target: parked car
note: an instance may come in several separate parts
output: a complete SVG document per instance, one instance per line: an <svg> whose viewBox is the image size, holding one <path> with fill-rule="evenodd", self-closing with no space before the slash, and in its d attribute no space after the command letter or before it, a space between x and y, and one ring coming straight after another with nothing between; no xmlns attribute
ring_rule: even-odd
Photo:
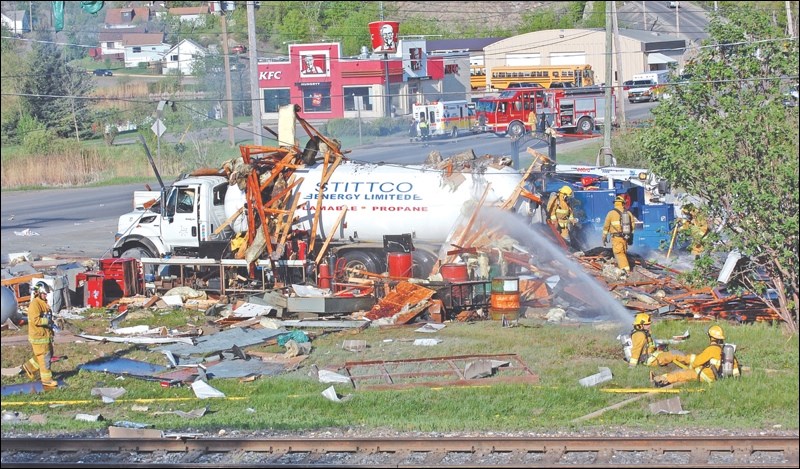
<svg viewBox="0 0 800 469"><path fill-rule="evenodd" d="M571 88L575 88L575 87L574 83L570 82L554 82L550 84L550 89L558 89Z"/></svg>
<svg viewBox="0 0 800 469"><path fill-rule="evenodd" d="M113 72L111 70L107 69L95 69L92 73L96 76L113 76Z"/></svg>
<svg viewBox="0 0 800 469"><path fill-rule="evenodd" d="M231 46L230 52L234 54L241 54L246 52L247 50L246 46L239 44L232 47Z"/></svg>

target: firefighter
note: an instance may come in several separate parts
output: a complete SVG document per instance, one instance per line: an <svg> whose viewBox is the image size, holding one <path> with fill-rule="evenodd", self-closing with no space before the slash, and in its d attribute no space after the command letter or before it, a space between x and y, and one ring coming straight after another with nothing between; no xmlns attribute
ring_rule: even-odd
<svg viewBox="0 0 800 469"><path fill-rule="evenodd" d="M557 196L549 201L547 209L550 224L558 228L561 235L568 244L570 241L570 233L571 227L578 222L574 217L573 211L569 201L573 194L572 188L565 184L558 192Z"/></svg>
<svg viewBox="0 0 800 469"><path fill-rule="evenodd" d="M428 140L429 136L429 125L425 118L426 117L422 117L418 125L420 133L420 136L422 140Z"/></svg>
<svg viewBox="0 0 800 469"><path fill-rule="evenodd" d="M25 363L22 367L29 379L34 379L38 371L44 388L54 388L59 386L53 378L51 370L51 362L53 355L54 323L51 309L47 302L47 291L44 285L38 284L32 290L32 299L28 308L28 339L31 344L34 356Z"/></svg>
<svg viewBox="0 0 800 469"><path fill-rule="evenodd" d="M688 382L697 380L707 383L711 383L723 375L724 359L729 362L732 377L739 377L741 372L738 362L731 350L728 356L723 358L723 350L725 338L723 329L718 325L713 325L708 328L707 334L711 343L698 355L693 354L686 356L675 357L676 362L686 365L688 369L655 376L651 371L651 381L657 388L680 382Z"/></svg>
<svg viewBox="0 0 800 469"><path fill-rule="evenodd" d="M666 366L675 361L676 365L681 363L675 360L676 355L671 352L664 350L659 350L650 333L651 317L648 313L639 313L634 317L633 327L634 329L631 334L631 355L628 363L632 368L638 364L643 364L649 366Z"/></svg>
<svg viewBox="0 0 800 469"><path fill-rule="evenodd" d="M616 196L614 203L614 207L606 216L602 233L602 238L603 246L607 246L609 234L611 237L612 247L612 251L616 260L618 268L622 270L622 277L624 278L630 273L631 269L629 261L627 257L627 248L629 243L632 242L635 223L637 222L636 218L624 208L625 200L623 196Z"/></svg>
<svg viewBox="0 0 800 469"><path fill-rule="evenodd" d="M707 236L709 229L707 221L705 217L694 204L688 203L682 207L683 220L678 231L688 231L691 239L691 253L696 257L703 253L703 239Z"/></svg>

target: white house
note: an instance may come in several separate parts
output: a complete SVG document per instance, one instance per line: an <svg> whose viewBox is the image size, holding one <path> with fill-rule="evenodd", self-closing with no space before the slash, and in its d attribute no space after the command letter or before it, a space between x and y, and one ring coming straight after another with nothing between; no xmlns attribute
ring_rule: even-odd
<svg viewBox="0 0 800 469"><path fill-rule="evenodd" d="M205 21L209 13L209 5L197 7L181 7L169 8L168 11L169 15L177 17L181 23L189 23L197 25L202 25Z"/></svg>
<svg viewBox="0 0 800 469"><path fill-rule="evenodd" d="M21 34L26 32L30 32L30 24L28 11L24 10L18 10L14 11L10 11L2 14L2 24L8 28L12 34Z"/></svg>
<svg viewBox="0 0 800 469"><path fill-rule="evenodd" d="M124 57L125 67L135 67L144 62L150 63L157 62L161 62L164 56L172 46L168 44L163 43L163 33L142 33L138 34L123 34Z"/></svg>
<svg viewBox="0 0 800 469"><path fill-rule="evenodd" d="M125 48L123 42L123 37L127 34L137 34L146 33L146 28L143 26L124 29L118 28L101 30L98 34L98 38L100 46L102 58L107 58L121 61L124 60Z"/></svg>
<svg viewBox="0 0 800 469"><path fill-rule="evenodd" d="M204 57L208 54L208 50L190 39L184 39L168 51L164 58L164 66L161 73L165 75L170 74L192 75L195 60Z"/></svg>

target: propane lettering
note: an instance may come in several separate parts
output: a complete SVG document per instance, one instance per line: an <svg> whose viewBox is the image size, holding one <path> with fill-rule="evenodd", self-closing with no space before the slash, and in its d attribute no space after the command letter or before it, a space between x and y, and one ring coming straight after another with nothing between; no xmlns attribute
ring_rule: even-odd
<svg viewBox="0 0 800 469"><path fill-rule="evenodd" d="M371 211L377 211L398 212L402 211L407 212L427 212L427 207L421 206L412 207L394 206L374 206Z"/></svg>

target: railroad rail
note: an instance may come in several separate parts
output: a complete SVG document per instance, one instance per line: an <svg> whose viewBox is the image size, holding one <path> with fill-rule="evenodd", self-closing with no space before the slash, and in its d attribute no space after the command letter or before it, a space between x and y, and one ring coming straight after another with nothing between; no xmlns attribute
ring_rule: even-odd
<svg viewBox="0 0 800 469"><path fill-rule="evenodd" d="M600 467L624 467L628 466L705 468L722 467L798 467L798 436L730 436L726 437L608 437L528 438L524 437L474 438L359 438L343 439L253 438L143 439L121 438L83 439L45 438L2 438L2 468L59 467L128 467L132 464L142 467L461 467L543 467L569 465Z"/></svg>

